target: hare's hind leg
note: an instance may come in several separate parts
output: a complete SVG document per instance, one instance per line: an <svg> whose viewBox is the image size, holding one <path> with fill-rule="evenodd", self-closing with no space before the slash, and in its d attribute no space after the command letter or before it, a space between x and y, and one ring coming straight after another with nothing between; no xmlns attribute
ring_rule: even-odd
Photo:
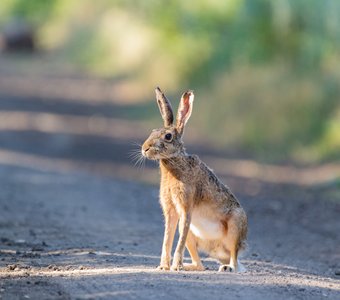
<svg viewBox="0 0 340 300"><path fill-rule="evenodd" d="M186 241L186 247L191 257L192 263L190 264L184 264L184 270L189 271L201 271L205 270L205 269L201 262L197 249L197 242L196 238L190 230L189 230Z"/></svg>
<svg viewBox="0 0 340 300"><path fill-rule="evenodd" d="M240 272L244 271L244 267L238 262L238 253L240 249L239 250L240 233L241 235L240 228L240 223L237 215L235 215L230 217L226 224L227 224L226 233L223 243L230 255L230 259L229 264L223 264L219 267L219 271L221 272L223 271L236 272L240 271Z"/></svg>

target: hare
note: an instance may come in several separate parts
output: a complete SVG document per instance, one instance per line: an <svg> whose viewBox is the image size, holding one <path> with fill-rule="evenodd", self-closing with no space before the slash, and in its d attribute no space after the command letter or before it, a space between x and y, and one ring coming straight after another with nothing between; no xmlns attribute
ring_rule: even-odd
<svg viewBox="0 0 340 300"><path fill-rule="evenodd" d="M202 251L221 262L220 271L228 271L232 272L243 271L244 267L238 262L238 254L240 250L244 249L247 232L247 216L240 204L229 188L224 185L207 165L202 162L196 155L190 155L186 153L182 139L185 126L192 112L194 96L192 91L185 92L181 98L177 114L177 120L175 125L171 104L161 90L157 86L156 91L156 98L164 124L163 128L153 130L142 146L142 156L152 160L158 160L161 172L160 191L160 202L165 220L165 229L159 270L176 270L201 271L205 269L201 262L198 251ZM179 222L179 238L171 267L170 268L171 252L175 232ZM186 246L192 260L192 264L183 264L183 255Z"/></svg>

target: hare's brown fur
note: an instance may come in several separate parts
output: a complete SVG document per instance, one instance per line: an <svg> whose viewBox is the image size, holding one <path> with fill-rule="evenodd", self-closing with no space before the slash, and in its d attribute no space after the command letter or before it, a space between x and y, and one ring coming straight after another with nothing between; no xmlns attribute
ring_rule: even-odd
<svg viewBox="0 0 340 300"><path fill-rule="evenodd" d="M182 140L184 126L190 116L193 102L193 93L189 91L183 94L178 113L176 126L172 125L173 120L172 111L170 104L160 89L156 89L157 99L164 122L164 128L154 130L142 146L142 154L148 158L159 160L161 173L160 194L160 200L165 220L165 228L161 260L159 269L170 270L171 250L176 229L179 222L179 238L171 268L173 270L205 270L198 255L198 250L204 251L221 262L220 271L230 270L231 271L239 271L238 255L239 251L244 248L247 232L247 217L239 202L233 194L201 160L195 155L188 155L185 151ZM192 264L183 265L183 254L186 246L192 259Z"/></svg>

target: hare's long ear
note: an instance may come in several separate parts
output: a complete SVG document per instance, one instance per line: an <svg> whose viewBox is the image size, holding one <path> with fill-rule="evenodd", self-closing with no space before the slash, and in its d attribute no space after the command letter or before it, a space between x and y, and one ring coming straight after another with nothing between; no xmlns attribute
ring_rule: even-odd
<svg viewBox="0 0 340 300"><path fill-rule="evenodd" d="M192 112L194 98L194 94L193 91L189 90L182 95L179 106L177 116L177 121L176 126L177 130L181 136L183 134L185 125L190 117Z"/></svg>
<svg viewBox="0 0 340 300"><path fill-rule="evenodd" d="M157 104L158 104L161 115L164 121L164 126L167 127L171 126L173 123L173 111L171 105L169 101L159 87L158 86L155 90L156 94Z"/></svg>

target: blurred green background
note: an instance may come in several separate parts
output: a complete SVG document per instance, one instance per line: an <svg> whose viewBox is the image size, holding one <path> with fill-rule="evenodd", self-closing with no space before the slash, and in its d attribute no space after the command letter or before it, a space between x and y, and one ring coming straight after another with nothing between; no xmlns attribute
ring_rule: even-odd
<svg viewBox="0 0 340 300"><path fill-rule="evenodd" d="M196 98L193 116L190 122L187 136L209 148L221 150L239 157L245 157L267 162L292 162L300 164L313 164L340 158L340 0L236 0L140 1L124 0L120 1L98 0L0 0L0 30L4 30L14 19L33 27L37 51L58 66L67 65L80 72L112 82L122 82L128 86L137 108L123 110L120 115L127 119L145 120L154 126L160 123L157 109L154 104L153 88L158 85L167 92L175 107L181 93L188 88L195 90Z"/></svg>

